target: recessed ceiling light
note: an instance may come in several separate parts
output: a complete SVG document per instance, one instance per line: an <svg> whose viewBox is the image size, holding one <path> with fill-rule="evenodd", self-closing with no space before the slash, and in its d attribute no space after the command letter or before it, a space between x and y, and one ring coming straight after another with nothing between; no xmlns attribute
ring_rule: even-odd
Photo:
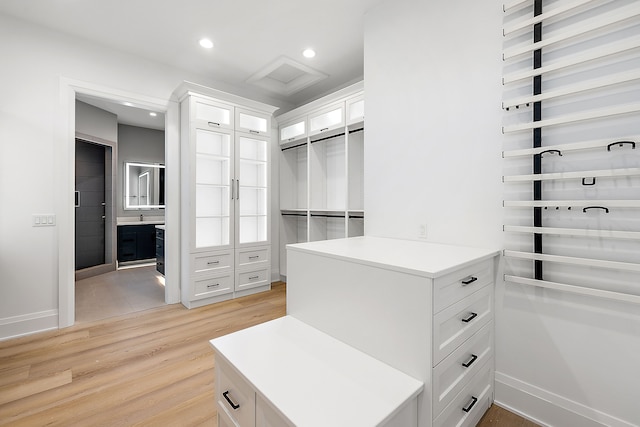
<svg viewBox="0 0 640 427"><path fill-rule="evenodd" d="M158 114L154 112L151 112L148 114L152 117L156 117L157 115Z"/></svg>
<svg viewBox="0 0 640 427"><path fill-rule="evenodd" d="M313 49L309 48L307 49L306 49L302 52L303 54L306 58L311 58L315 57L316 53Z"/></svg>
<svg viewBox="0 0 640 427"><path fill-rule="evenodd" d="M209 49L213 48L213 43L210 39L204 38L202 38L199 42L200 46L204 48Z"/></svg>

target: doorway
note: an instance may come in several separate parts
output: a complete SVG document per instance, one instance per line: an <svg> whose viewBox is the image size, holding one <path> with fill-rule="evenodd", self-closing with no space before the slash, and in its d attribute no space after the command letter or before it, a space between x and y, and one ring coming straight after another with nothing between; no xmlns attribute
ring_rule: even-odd
<svg viewBox="0 0 640 427"><path fill-rule="evenodd" d="M58 260L59 306L58 327L63 328L75 324L75 227L74 178L76 123L76 96L94 97L122 104L126 102L142 108L152 109L165 114L166 139L165 152L167 171L167 202L178 201L180 197L179 180L180 176L179 153L179 105L176 101L148 96L62 77L60 81L60 116L58 122L56 141L61 150L56 150L55 163L57 182L58 241L59 255ZM165 238L169 243L165 249L165 304L180 303L179 278L180 274L179 251L179 203L169 204L165 212L166 233Z"/></svg>

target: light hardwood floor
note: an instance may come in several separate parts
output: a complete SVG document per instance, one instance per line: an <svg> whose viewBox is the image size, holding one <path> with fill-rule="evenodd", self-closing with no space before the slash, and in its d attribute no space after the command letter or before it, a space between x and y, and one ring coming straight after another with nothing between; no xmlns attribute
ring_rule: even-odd
<svg viewBox="0 0 640 427"><path fill-rule="evenodd" d="M30 426L217 426L214 398L214 359L208 340L257 324L283 316L285 312L285 284L276 282L270 291L189 311L178 304L81 324L68 328L0 342L0 425ZM486 427L532 426L510 413L489 411L480 425Z"/></svg>

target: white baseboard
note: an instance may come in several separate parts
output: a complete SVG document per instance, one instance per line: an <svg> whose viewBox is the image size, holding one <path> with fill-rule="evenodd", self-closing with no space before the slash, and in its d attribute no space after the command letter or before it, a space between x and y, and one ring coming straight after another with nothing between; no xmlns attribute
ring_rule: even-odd
<svg viewBox="0 0 640 427"><path fill-rule="evenodd" d="M495 372L495 403L500 406L540 425L549 427L562 426L598 427L634 427L635 425L615 417L553 393L499 372Z"/></svg>
<svg viewBox="0 0 640 427"><path fill-rule="evenodd" d="M50 310L45 311L0 319L0 341L58 328L58 310Z"/></svg>

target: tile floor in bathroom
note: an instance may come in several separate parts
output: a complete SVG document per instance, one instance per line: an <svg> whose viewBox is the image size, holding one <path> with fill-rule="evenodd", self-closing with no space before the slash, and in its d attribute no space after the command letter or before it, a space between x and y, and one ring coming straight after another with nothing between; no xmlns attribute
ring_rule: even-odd
<svg viewBox="0 0 640 427"><path fill-rule="evenodd" d="M164 277L156 271L155 264L152 265L123 269L76 281L75 292L76 323L88 322L140 311L164 305Z"/></svg>

